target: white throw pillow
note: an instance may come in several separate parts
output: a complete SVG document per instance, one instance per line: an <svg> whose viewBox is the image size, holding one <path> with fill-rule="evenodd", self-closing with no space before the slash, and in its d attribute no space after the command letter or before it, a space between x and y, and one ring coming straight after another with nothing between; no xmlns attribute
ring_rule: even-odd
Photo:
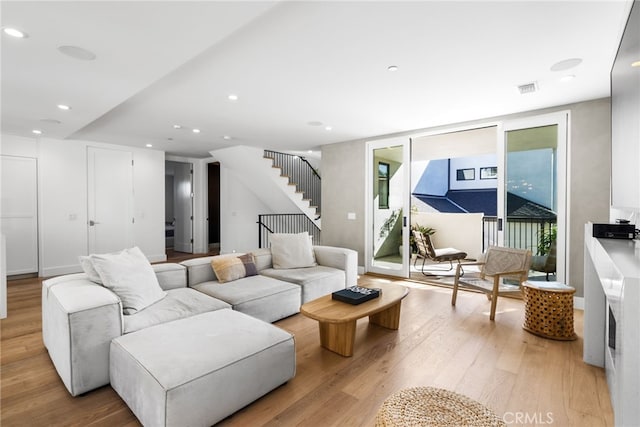
<svg viewBox="0 0 640 427"><path fill-rule="evenodd" d="M79 261L82 268L84 272L88 276L89 280L98 284L103 284L101 279L98 273L95 269L91 260L90 256L79 256Z"/></svg>
<svg viewBox="0 0 640 427"><path fill-rule="evenodd" d="M279 234L275 233L270 236L271 249L272 255L272 262L274 269L287 269L317 266L310 235L306 232L295 234Z"/></svg>
<svg viewBox="0 0 640 427"><path fill-rule="evenodd" d="M133 314L164 298L166 294L161 288L151 265L139 248L135 247L115 254L96 254L90 255L90 259L104 286L114 292L121 300L124 314Z"/></svg>

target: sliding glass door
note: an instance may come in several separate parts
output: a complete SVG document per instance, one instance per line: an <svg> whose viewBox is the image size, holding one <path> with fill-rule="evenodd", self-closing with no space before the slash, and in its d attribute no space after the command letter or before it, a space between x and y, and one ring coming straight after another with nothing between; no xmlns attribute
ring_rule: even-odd
<svg viewBox="0 0 640 427"><path fill-rule="evenodd" d="M531 250L533 255L546 256L549 262L546 268L553 279L561 281L565 279L566 223L566 145L567 113L562 112L515 121L505 122L504 127L503 141L499 141L500 159L502 164L498 167L503 170L501 190L498 195L499 215L502 225L499 240L504 242L504 246Z"/></svg>
<svg viewBox="0 0 640 427"><path fill-rule="evenodd" d="M409 139L394 139L392 140L376 141L368 144L367 177L367 200L366 267L367 271L382 274L403 277L409 277L409 261L410 257L408 217L409 213Z"/></svg>

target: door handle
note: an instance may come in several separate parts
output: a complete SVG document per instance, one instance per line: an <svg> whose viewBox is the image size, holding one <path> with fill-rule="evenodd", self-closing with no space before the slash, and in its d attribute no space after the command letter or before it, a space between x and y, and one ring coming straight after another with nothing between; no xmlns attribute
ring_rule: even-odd
<svg viewBox="0 0 640 427"><path fill-rule="evenodd" d="M100 224L100 222L97 222L93 220L90 220L89 222L89 226L94 226L98 224Z"/></svg>

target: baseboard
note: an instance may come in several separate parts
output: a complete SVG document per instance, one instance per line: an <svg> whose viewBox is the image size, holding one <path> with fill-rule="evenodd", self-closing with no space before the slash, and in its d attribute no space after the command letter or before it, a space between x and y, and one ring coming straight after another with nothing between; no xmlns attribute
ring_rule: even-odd
<svg viewBox="0 0 640 427"><path fill-rule="evenodd" d="M584 297L574 297L574 309L583 310L584 312Z"/></svg>
<svg viewBox="0 0 640 427"><path fill-rule="evenodd" d="M357 271L358 275L363 275L365 274L365 270L364 266L358 266Z"/></svg>

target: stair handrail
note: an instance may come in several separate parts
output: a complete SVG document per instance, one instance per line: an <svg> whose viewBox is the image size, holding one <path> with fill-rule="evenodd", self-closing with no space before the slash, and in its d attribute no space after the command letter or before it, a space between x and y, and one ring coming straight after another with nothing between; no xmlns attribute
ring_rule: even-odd
<svg viewBox="0 0 640 427"><path fill-rule="evenodd" d="M322 178L321 177L317 171L308 161L304 156L287 153L277 151L273 150L264 150L265 152L265 157L267 157L271 158L273 157L267 155L267 153L271 153L273 154L285 156L296 157L303 161L311 170L315 176L316 176L320 179Z"/></svg>
<svg viewBox="0 0 640 427"><path fill-rule="evenodd" d="M316 206L319 214L321 207L321 177L317 170L313 167L305 157L297 155L270 150L264 150L264 157L272 159L274 166L279 167L284 175L288 176L290 184L295 184L297 191L301 191L304 195L304 198L310 200L311 205ZM294 163L298 161L307 169L307 174Z"/></svg>

